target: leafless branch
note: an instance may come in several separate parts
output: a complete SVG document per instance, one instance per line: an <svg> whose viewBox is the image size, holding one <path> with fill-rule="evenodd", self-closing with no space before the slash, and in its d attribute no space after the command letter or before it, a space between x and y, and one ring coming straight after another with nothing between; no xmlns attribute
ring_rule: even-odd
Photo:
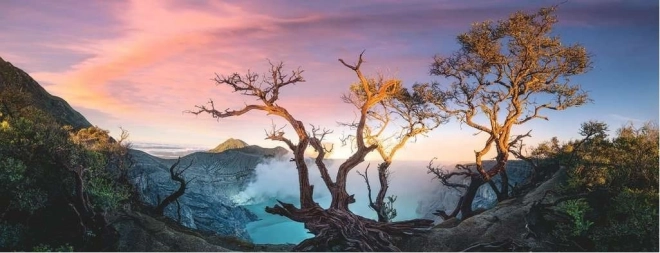
<svg viewBox="0 0 660 253"><path fill-rule="evenodd" d="M476 175L466 166L457 164L456 167L457 170L453 172L449 172L445 170L441 167L433 166L433 161L438 159L434 157L427 166L427 173L432 173L435 177L433 178L440 180L443 185L456 189L460 188L467 189L468 185L463 184L459 183L453 183L448 180L451 178L457 176L468 177Z"/></svg>

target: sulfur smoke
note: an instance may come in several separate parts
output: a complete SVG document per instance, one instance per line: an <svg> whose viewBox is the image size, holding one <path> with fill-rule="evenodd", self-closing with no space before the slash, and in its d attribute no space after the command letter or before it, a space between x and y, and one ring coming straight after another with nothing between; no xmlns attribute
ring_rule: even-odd
<svg viewBox="0 0 660 253"><path fill-rule="evenodd" d="M256 167L256 177L246 188L233 199L236 204L247 206L259 216L261 220L248 225L248 230L255 243L297 243L311 235L307 234L302 224L291 221L286 218L265 213L263 208L275 204L275 199L299 206L299 193L297 173L295 166L286 156L281 158L268 160ZM391 167L390 187L387 195L394 195L398 197L394 204L398 214L394 220L403 220L419 218L433 218L432 209L444 206L434 201L442 198L448 207L455 204L459 197L459 192L442 188L437 180L432 180L432 176L426 173L426 161L395 161ZM355 194L356 202L350 205L350 210L359 215L369 218L376 219L376 213L368 207L368 199L366 185L363 179L354 171L359 170L363 172L369 162L367 161L354 169L349 175L347 186L349 194ZM309 159L310 180L314 187L314 199L323 207L328 207L331 201L331 197L320 176L318 169L313 162ZM372 197L374 198L380 188L378 181L376 168L378 162L371 162L369 176L372 187ZM332 177L336 175L337 169L343 160L327 160L326 164Z"/></svg>

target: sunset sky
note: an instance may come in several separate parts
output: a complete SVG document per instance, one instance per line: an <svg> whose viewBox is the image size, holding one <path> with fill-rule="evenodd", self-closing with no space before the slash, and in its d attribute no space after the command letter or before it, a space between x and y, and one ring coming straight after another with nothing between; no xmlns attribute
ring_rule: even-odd
<svg viewBox="0 0 660 253"><path fill-rule="evenodd" d="M289 109L293 115L304 122L335 129L335 133L327 140L336 142L342 131L335 122L353 120L352 107L341 103L340 96L356 79L353 73L338 62L338 57L353 63L361 51L365 50L364 72L368 74L382 73L402 79L408 87L416 82L445 81L428 75L432 57L437 54L446 55L458 49L455 36L469 29L471 23L505 18L516 10L534 11L563 1L389 1L170 1L148 0L108 1L46 1L0 0L0 57L26 71L52 94L64 98L93 124L109 130L116 136L120 126L131 132L131 141L182 145L208 149L230 137L242 139L248 143L271 147L282 144L264 139L264 129L270 128L272 118L277 125L284 125L283 121L256 111L238 118L216 120L207 115L196 116L182 112L213 99L219 109L236 108L255 101L216 84L211 79L217 74L242 73L249 69L262 73L268 68L267 59L284 62L287 69L302 68L307 82L285 88L278 104ZM560 36L565 44L582 43L592 55L593 68L589 73L571 79L590 92L593 103L559 112L545 112L550 121L537 120L516 129L517 134L533 128L530 144L556 136L563 140L576 138L580 123L589 120L605 121L613 130L627 122L658 121L658 1L604 0L570 0L560 6L554 34ZM426 160L436 157L444 161L472 160L474 150L482 146L485 134L474 136L475 130L453 121L406 147L397 158L409 160ZM340 149L335 157L347 157L348 149ZM286 135L294 137L290 128Z"/></svg>

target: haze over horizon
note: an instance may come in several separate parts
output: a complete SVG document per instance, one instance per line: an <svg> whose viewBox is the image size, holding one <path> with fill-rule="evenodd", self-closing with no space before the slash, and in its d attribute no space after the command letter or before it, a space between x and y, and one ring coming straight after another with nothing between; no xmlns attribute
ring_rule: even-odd
<svg viewBox="0 0 660 253"><path fill-rule="evenodd" d="M402 79L408 87L416 82L445 81L428 75L432 57L437 54L446 55L458 49L455 36L468 30L471 23L505 18L517 10L532 11L564 1L410 1L320 2L260 1L248 3L241 1L172 1L129 0L125 1L0 1L0 57L26 71L51 93L66 100L92 123L110 131L116 137L120 126L130 131L132 142L174 144L190 147L214 147L231 136L262 147L285 146L278 142L265 140L264 129L270 128L271 120L283 127L283 120L257 112L217 121L206 115L197 116L181 113L213 99L218 108L236 108L253 101L211 81L218 74L244 73L248 69L264 74L268 66L267 59L285 62L285 69L304 68L305 83L283 89L279 104L286 107L298 120L336 130L327 140L337 143L342 131L335 122L353 120L352 107L341 102L340 97L357 78L336 60L340 57L350 63L355 62L359 53L365 50L364 73L373 75L379 72ZM561 4L557 12L559 21L554 32L566 44L581 43L592 54L593 70L571 79L590 92L593 103L559 112L545 111L550 121L536 120L513 130L518 134L532 129L532 137L525 143L532 144L557 136L562 140L577 138L580 124L588 120L598 120L608 123L612 132L626 122L658 121L658 1L574 0ZM473 150L482 146L485 135L473 136L477 131L452 121L406 147L394 158L404 160L428 160L436 156L443 161L473 160ZM333 158L346 158L350 150L340 147ZM287 128L287 136L293 137L293 132Z"/></svg>

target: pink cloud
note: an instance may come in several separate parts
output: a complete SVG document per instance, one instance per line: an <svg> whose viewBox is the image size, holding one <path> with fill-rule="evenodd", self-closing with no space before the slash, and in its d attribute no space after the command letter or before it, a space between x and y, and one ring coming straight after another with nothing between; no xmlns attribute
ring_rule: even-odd
<svg viewBox="0 0 660 253"><path fill-rule="evenodd" d="M32 8L42 2L12 5L0 2L1 17L14 25L0 27L6 34L0 34L0 54L8 60L23 64L38 81L49 84L46 89L89 113L88 118L113 131L119 124L135 132L134 138L147 141L160 138L178 142L217 144L214 138L247 135L251 143L267 145L272 143L263 141L263 129L270 127L271 119L258 112L218 122L208 116L195 116L181 113L213 98L219 108L235 108L255 100L232 92L229 88L215 85L211 79L216 74L244 73L248 69L262 73L268 68L266 59L286 62L287 69L302 66L307 82L288 88L279 101L304 122L335 128L337 120L348 121L353 119L351 108L341 103L339 97L355 79L354 73L337 62L338 57L352 63L362 50L366 49L364 73L387 72L403 79L406 84L433 80L427 73L433 54L450 52L456 49L455 36L466 29L472 22L505 17L515 9L534 9L540 6L507 1L480 3L448 1L409 1L345 2L339 4L321 1L290 4L281 1L241 2L206 1L202 6L182 1L130 0L123 2L85 2L83 8L63 8L51 3L40 9ZM603 13L581 14L590 6L598 6L594 1L574 5L570 2L559 11L560 20L599 23L605 14L634 23L643 21L635 8L623 9L622 13L616 12L616 2L608 2L598 9ZM456 149L455 144L436 141L427 152ZM422 147L401 155L413 157L424 152ZM35 61L37 65L52 65L58 68L34 68ZM35 52L58 52L57 56ZM473 157L469 149L463 156Z"/></svg>

